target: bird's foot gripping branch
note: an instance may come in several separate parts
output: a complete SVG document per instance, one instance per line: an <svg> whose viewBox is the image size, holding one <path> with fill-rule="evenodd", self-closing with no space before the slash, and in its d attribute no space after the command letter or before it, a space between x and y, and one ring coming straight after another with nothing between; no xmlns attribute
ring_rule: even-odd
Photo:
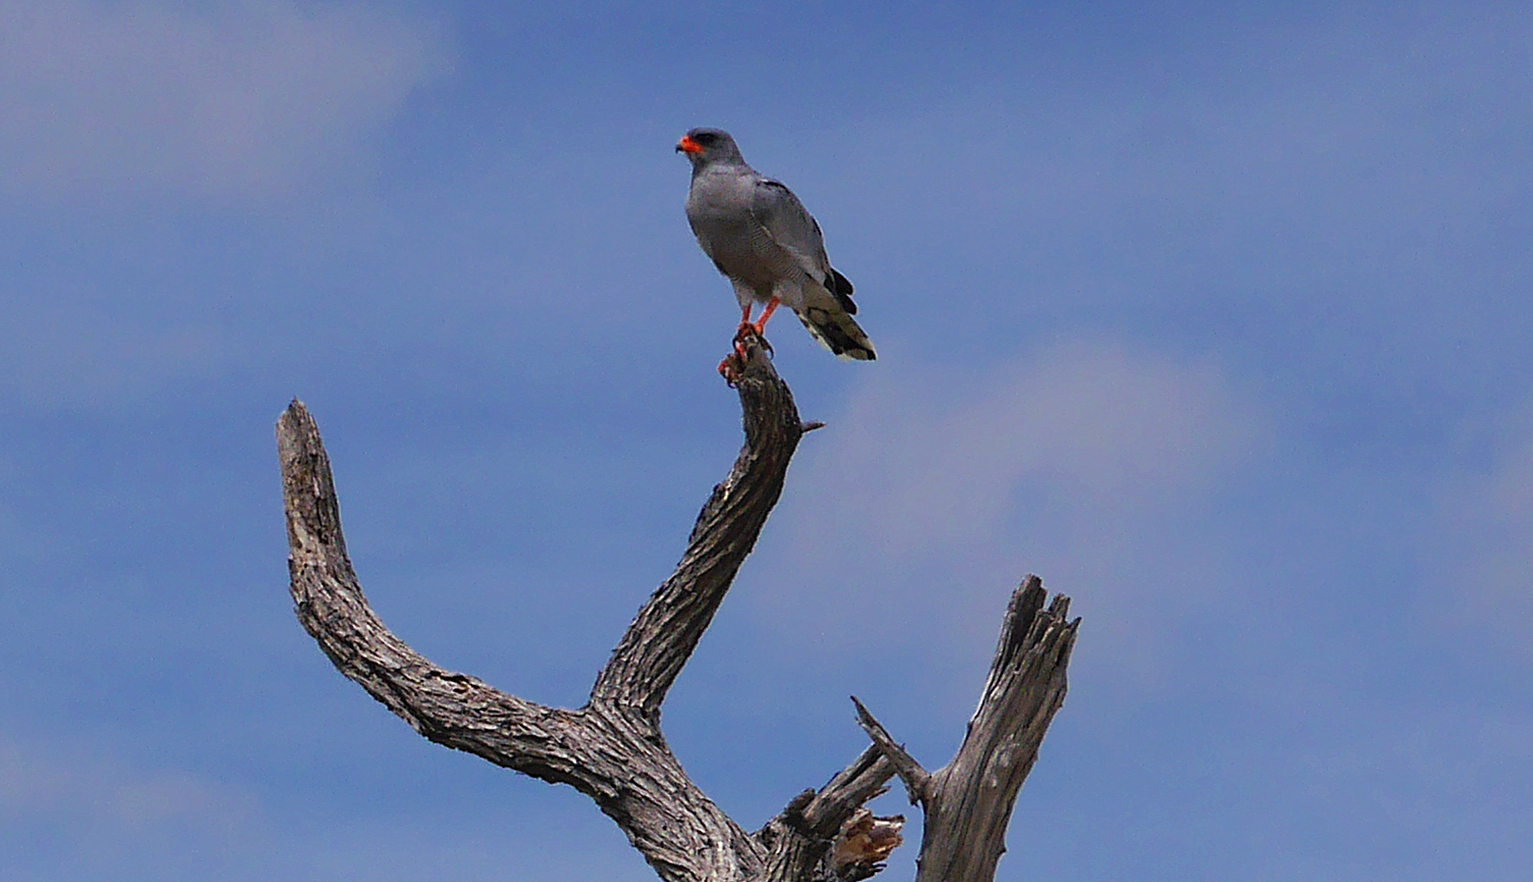
<svg viewBox="0 0 1533 882"><path fill-rule="evenodd" d="M299 620L336 667L426 738L533 777L577 788L618 824L662 879L691 882L848 882L875 875L901 839L902 818L879 818L864 807L897 772L926 813L917 879L923 882L990 882L1016 795L1065 692L1065 670L1079 621L1066 621L1068 601L1060 596L1044 608L1045 591L1033 576L1013 595L983 697L958 755L946 767L928 774L858 705L873 744L823 787L804 791L755 833L748 833L708 798L685 773L660 732L660 705L710 622L781 493L787 466L802 435L819 424L801 422L789 389L776 373L760 339L744 341L732 383L740 396L746 440L733 468L703 506L677 569L645 602L598 675L586 706L574 710L544 706L498 690L471 676L437 667L388 630L368 605L346 551L331 468L314 419L296 399L277 425L290 549L290 587Z"/></svg>
<svg viewBox="0 0 1533 882"><path fill-rule="evenodd" d="M743 322L737 332L733 341L733 350L719 364L718 371L731 387L736 387L739 380L744 374L754 351L756 357L770 359L773 350L760 328L749 322Z"/></svg>

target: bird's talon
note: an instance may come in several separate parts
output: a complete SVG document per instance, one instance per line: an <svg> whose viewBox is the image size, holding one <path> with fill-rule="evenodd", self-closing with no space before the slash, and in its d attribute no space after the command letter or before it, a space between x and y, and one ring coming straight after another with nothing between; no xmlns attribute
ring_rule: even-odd
<svg viewBox="0 0 1533 882"><path fill-rule="evenodd" d="M734 351L723 359L718 366L718 372L726 381L729 386L735 387L745 370L748 360L743 344L736 343Z"/></svg>
<svg viewBox="0 0 1533 882"><path fill-rule="evenodd" d="M734 341L737 351L742 359L747 359L745 345L753 341L757 343L770 355L776 352L764 336L762 327L755 323L743 322L737 331Z"/></svg>

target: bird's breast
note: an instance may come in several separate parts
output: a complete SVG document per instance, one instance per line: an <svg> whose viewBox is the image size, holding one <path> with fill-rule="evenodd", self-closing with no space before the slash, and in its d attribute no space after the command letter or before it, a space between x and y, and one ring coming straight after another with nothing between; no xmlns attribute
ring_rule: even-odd
<svg viewBox="0 0 1533 882"><path fill-rule="evenodd" d="M702 173L693 179L686 206L689 222L702 248L726 276L756 291L759 298L767 299L784 273L784 256L751 212L756 183L753 177L736 173L720 174Z"/></svg>

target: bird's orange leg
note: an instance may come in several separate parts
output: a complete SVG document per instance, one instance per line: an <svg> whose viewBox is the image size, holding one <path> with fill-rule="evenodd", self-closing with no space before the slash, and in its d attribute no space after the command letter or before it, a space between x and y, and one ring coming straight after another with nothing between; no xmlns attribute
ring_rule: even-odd
<svg viewBox="0 0 1533 882"><path fill-rule="evenodd" d="M771 349L764 336L764 328L770 318L781 303L780 297L771 297L759 319L755 322L750 321L751 304L747 302L742 311L742 321L735 336L736 350L743 359L744 355L743 341L750 336L754 336L759 339L770 353Z"/></svg>
<svg viewBox="0 0 1533 882"><path fill-rule="evenodd" d="M748 300L742 308L742 319L734 339L735 351L743 363L746 357L744 341L748 336L754 333L759 336L756 325L751 322L750 318L753 302Z"/></svg>
<svg viewBox="0 0 1533 882"><path fill-rule="evenodd" d="M754 332L756 326L749 320L753 303L748 299L742 307L742 317L734 341L734 352L719 363L718 371L732 387L736 373L743 369L747 356L743 343L747 334Z"/></svg>
<svg viewBox="0 0 1533 882"><path fill-rule="evenodd" d="M748 299L742 308L742 318L737 332L737 336L744 333L746 329L754 327L750 319L753 302Z"/></svg>
<svg viewBox="0 0 1533 882"><path fill-rule="evenodd" d="M764 337L764 329L768 321L775 311L781 304L780 298L774 296L769 301L759 319L754 323L753 328L756 334Z"/></svg>
<svg viewBox="0 0 1533 882"><path fill-rule="evenodd" d="M781 302L780 298L772 297L757 322L750 321L750 314L753 304L749 301L742 307L742 318L734 340L734 354L720 362L718 370L733 386L735 373L743 370L748 357L744 342L753 335L770 354L772 348L764 336L764 327Z"/></svg>

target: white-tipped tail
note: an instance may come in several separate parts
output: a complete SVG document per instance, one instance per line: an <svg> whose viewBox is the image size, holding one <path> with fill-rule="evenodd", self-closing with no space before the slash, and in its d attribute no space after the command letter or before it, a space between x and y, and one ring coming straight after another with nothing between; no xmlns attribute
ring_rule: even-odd
<svg viewBox="0 0 1533 882"><path fill-rule="evenodd" d="M852 316L826 293L824 298L813 298L815 302L808 304L798 313L798 317L813 337L834 354L844 360L869 361L876 359L876 353L870 340Z"/></svg>

